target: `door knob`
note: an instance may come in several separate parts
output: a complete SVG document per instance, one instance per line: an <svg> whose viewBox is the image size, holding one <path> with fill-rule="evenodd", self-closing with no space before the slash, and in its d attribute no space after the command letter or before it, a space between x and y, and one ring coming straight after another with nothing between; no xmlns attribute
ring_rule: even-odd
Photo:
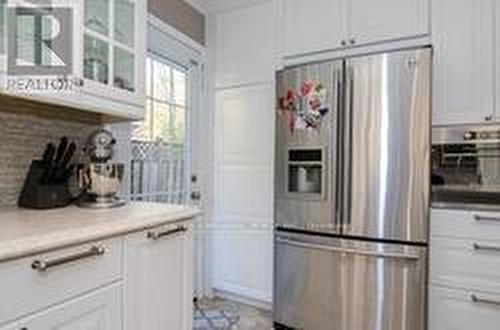
<svg viewBox="0 0 500 330"><path fill-rule="evenodd" d="M201 198L201 192L197 191L192 191L190 196L192 200L200 200Z"/></svg>

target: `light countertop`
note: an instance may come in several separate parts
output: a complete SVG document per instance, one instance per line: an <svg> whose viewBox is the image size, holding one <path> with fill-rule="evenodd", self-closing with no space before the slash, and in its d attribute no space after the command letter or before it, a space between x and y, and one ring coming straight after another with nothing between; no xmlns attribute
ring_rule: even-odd
<svg viewBox="0 0 500 330"><path fill-rule="evenodd" d="M59 209L45 210L30 210L15 208L0 209L0 261L4 261L27 256L59 248L139 231L166 224L193 218L201 214L199 208L156 203L133 202L121 207L101 210L80 208L73 206Z"/></svg>

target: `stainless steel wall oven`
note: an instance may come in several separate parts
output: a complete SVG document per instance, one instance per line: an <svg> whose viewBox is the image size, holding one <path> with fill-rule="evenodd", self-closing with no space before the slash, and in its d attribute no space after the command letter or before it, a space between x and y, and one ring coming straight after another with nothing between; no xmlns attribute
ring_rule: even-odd
<svg viewBox="0 0 500 330"><path fill-rule="evenodd" d="M432 147L432 201L437 206L484 207L500 205L500 127L491 126L460 126L438 127L433 128Z"/></svg>

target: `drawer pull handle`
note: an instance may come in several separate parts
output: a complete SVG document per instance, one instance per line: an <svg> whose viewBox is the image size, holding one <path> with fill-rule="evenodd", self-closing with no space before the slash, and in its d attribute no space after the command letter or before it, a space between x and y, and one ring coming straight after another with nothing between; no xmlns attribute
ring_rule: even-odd
<svg viewBox="0 0 500 330"><path fill-rule="evenodd" d="M500 306L500 301L497 301L489 299L481 298L479 297L475 294L471 294L470 297L471 301L475 303L479 303L491 305Z"/></svg>
<svg viewBox="0 0 500 330"><path fill-rule="evenodd" d="M474 243L473 246L474 250L480 250L489 251L500 252L500 246L493 246L481 245L477 243Z"/></svg>
<svg viewBox="0 0 500 330"><path fill-rule="evenodd" d="M474 220L477 221L485 221L496 222L500 222L500 218L498 217L491 217L476 215L474 215Z"/></svg>
<svg viewBox="0 0 500 330"><path fill-rule="evenodd" d="M163 237L175 235L174 234L185 232L189 229L186 228L188 227L182 226L177 227L177 228L161 232L149 231L147 234L147 238L154 240L157 240Z"/></svg>
<svg viewBox="0 0 500 330"><path fill-rule="evenodd" d="M44 272L51 268L80 260L98 256L104 255L106 251L104 247L96 245L91 247L88 251L52 260L36 260L31 264L31 268L40 272Z"/></svg>

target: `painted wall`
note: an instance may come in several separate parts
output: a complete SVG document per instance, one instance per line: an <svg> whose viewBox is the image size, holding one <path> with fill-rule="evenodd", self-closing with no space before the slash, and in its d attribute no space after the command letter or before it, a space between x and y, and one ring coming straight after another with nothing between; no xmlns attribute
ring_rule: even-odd
<svg viewBox="0 0 500 330"><path fill-rule="evenodd" d="M184 0L148 0L148 11L183 33L190 37L201 45L205 45L205 16L199 11Z"/></svg>

